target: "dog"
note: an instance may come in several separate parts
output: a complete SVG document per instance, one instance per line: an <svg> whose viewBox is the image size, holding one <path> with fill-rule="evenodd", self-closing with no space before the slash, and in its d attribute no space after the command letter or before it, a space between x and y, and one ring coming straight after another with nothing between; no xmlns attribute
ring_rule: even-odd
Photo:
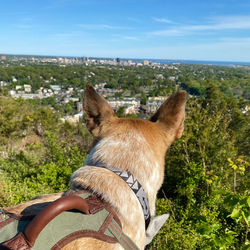
<svg viewBox="0 0 250 250"><path fill-rule="evenodd" d="M186 96L186 91L177 92L169 97L149 120L126 118L118 118L104 97L100 96L89 83L84 90L83 107L87 123L87 127L94 137L94 145L87 158L84 166L75 171L72 175L71 180L71 188L75 190L88 189L108 203L116 213L120 220L123 232L132 240L139 249L143 249L153 238L166 221L169 215L155 216L155 206L157 193L163 183L164 177L164 165L166 152L169 146L177 139L181 138L184 128ZM94 238L87 237L74 240L62 249L123 249L119 243L112 244ZM10 212L20 214L24 210L35 204L40 204L53 201L61 197L64 193L57 193L43 196L12 208L6 209ZM130 186L117 174L117 170L120 173L129 173L144 192L146 197L140 200ZM146 216L151 215L150 221L147 216L147 224L145 217L145 209L149 210ZM42 208L38 205L38 210Z"/></svg>

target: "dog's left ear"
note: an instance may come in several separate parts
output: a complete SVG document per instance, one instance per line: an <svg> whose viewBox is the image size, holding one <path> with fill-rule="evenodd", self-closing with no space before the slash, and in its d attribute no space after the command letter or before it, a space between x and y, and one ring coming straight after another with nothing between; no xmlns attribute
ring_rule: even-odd
<svg viewBox="0 0 250 250"><path fill-rule="evenodd" d="M93 130L103 124L109 122L113 119L112 118L116 117L114 112L111 107L105 99L104 97L100 96L90 84L87 84L84 91L83 104L83 108L86 116L87 122L87 129L95 135L95 134Z"/></svg>
<svg viewBox="0 0 250 250"><path fill-rule="evenodd" d="M184 128L185 111L186 95L186 91L179 91L181 92L177 92L169 97L160 107L152 117L151 117L150 121L160 123L158 124L168 129L169 129L174 133L175 139L179 139L182 135Z"/></svg>

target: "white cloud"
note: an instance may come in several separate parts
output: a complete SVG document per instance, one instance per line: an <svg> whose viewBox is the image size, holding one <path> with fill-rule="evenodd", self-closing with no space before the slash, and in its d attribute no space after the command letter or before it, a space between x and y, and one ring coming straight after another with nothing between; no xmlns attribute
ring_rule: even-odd
<svg viewBox="0 0 250 250"><path fill-rule="evenodd" d="M93 29L97 30L104 29L110 30L119 29L121 30L126 29L130 29L129 27L119 26L110 25L104 24L78 24L78 27L89 29Z"/></svg>
<svg viewBox="0 0 250 250"><path fill-rule="evenodd" d="M226 29L250 29L250 15L246 15L248 16L219 16L211 18L211 22L213 22L215 23L211 26L214 28L219 30Z"/></svg>
<svg viewBox="0 0 250 250"><path fill-rule="evenodd" d="M165 36L183 36L187 34L188 34L188 32L182 29L178 28L170 28L172 29L157 30L159 31L150 32L149 35Z"/></svg>
<svg viewBox="0 0 250 250"><path fill-rule="evenodd" d="M138 40L138 38L133 36L124 36L123 39L130 40L134 40L134 41Z"/></svg>
<svg viewBox="0 0 250 250"><path fill-rule="evenodd" d="M153 19L154 21L164 23L173 24L174 22L166 18L159 18L153 17Z"/></svg>
<svg viewBox="0 0 250 250"><path fill-rule="evenodd" d="M187 25L175 25L173 29L173 27L168 29L160 30L155 31L150 33L151 35L168 36L177 36L191 34L199 33L205 31L213 31L234 30L250 30L250 16L217 16L219 17L215 17L208 19L208 22L203 24Z"/></svg>
<svg viewBox="0 0 250 250"><path fill-rule="evenodd" d="M83 33L78 31L71 31L73 32L65 33L56 33L50 36L53 38L66 38L79 37L83 35Z"/></svg>

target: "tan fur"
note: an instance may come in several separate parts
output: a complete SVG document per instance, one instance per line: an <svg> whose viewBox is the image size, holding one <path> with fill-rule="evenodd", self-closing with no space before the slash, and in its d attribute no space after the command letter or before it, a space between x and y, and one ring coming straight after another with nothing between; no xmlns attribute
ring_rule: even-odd
<svg viewBox="0 0 250 250"><path fill-rule="evenodd" d="M32 210L32 214L38 214L44 207L45 203L50 202L51 202L62 197L63 193L58 193L54 194L48 194L41 196L35 198L25 203L23 203L13 207L9 207L3 208L10 213L26 215L29 215L31 212Z"/></svg>
<svg viewBox="0 0 250 250"><path fill-rule="evenodd" d="M90 250L88 249L103 250L121 250L123 249L119 243L115 244L111 244L92 238L87 238L83 239L79 239L74 241L62 248L62 250L70 250L83 249Z"/></svg>
<svg viewBox="0 0 250 250"><path fill-rule="evenodd" d="M87 85L84 95L84 100L83 105L86 116L88 128L94 136L95 140L95 145L87 158L84 166L73 173L71 180L71 187L74 189L89 188L95 193L99 195L110 204L115 210L122 223L124 233L128 235L140 249L144 249L146 240L145 223L142 208L135 195L128 185L118 176L109 170L95 166L99 163L116 169L129 171L142 185L147 195L149 202L152 217L155 213L155 203L157 193L163 182L164 176L164 160L167 149L174 140L180 138L182 134L184 126L186 93L184 91L176 93L167 99L149 121L137 119L128 119L116 117L112 109L105 99L97 94L91 85ZM122 249L119 244L110 244L94 239L82 238L68 244L64 249ZM42 199L48 200L56 198L52 195ZM16 212L21 210L16 208Z"/></svg>

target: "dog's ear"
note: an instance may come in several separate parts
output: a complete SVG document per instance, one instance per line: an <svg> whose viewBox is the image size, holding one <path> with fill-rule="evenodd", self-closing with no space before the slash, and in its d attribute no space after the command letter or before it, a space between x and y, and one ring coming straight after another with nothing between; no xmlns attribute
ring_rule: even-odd
<svg viewBox="0 0 250 250"><path fill-rule="evenodd" d="M152 117L151 117L150 121L159 123L168 129L171 129L175 134L175 139L179 139L182 135L184 128L185 111L186 95L186 91L179 91L181 92L177 92L169 97L160 107Z"/></svg>
<svg viewBox="0 0 250 250"><path fill-rule="evenodd" d="M114 112L111 107L105 99L104 97L100 96L90 84L87 84L84 91L83 103L83 107L86 117L87 123L87 127L90 132L93 132L94 129L99 126L105 123L105 122L109 122L115 116Z"/></svg>

